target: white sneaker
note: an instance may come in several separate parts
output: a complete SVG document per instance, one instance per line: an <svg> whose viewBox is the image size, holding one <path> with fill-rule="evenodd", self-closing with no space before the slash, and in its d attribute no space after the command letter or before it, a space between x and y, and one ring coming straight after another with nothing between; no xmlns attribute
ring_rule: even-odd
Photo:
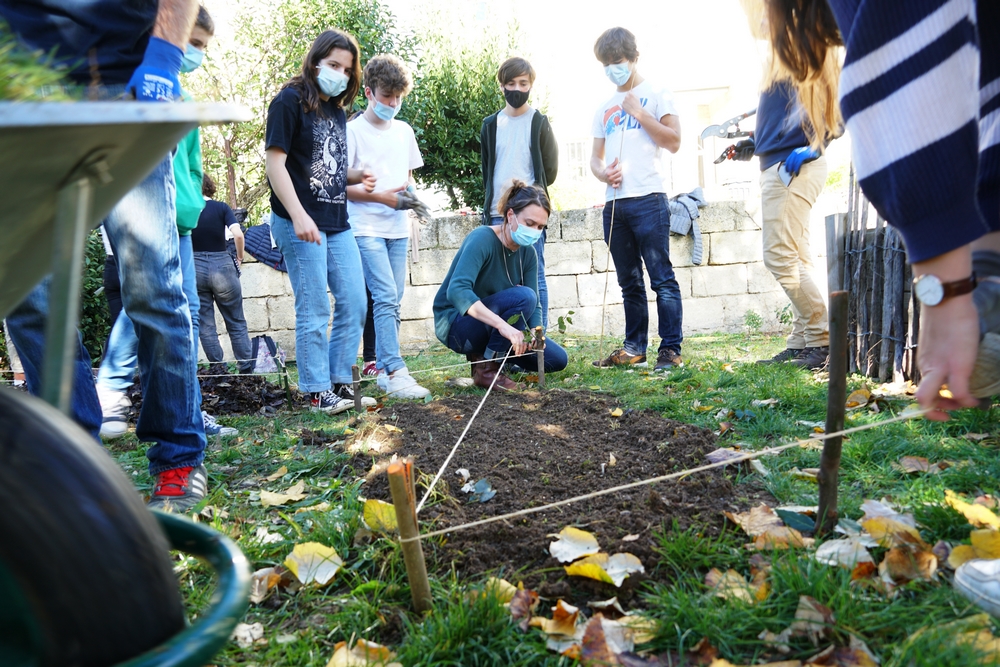
<svg viewBox="0 0 1000 667"><path fill-rule="evenodd" d="M110 440L121 436L128 431L128 421L127 416L128 410L131 406L131 401L124 392L113 391L102 388L98 385L97 392L102 410L102 424L100 430L100 436Z"/></svg>
<svg viewBox="0 0 1000 667"><path fill-rule="evenodd" d="M377 378L377 385L388 395L394 398L409 399L422 399L432 394L429 390L419 385L410 375L405 367L395 372L392 376L386 373L380 373Z"/></svg>
<svg viewBox="0 0 1000 667"><path fill-rule="evenodd" d="M229 437L238 435L238 430L235 428L218 424L214 416L210 415L206 411L202 411L203 422L205 433L207 437L217 436L224 437Z"/></svg>
<svg viewBox="0 0 1000 667"><path fill-rule="evenodd" d="M1000 618L1000 559L977 559L962 564L956 571L954 576L953 585L958 592L991 615Z"/></svg>

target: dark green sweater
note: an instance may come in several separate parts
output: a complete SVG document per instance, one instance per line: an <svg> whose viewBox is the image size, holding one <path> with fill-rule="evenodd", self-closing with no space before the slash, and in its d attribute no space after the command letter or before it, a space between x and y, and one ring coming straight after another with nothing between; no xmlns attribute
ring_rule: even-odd
<svg viewBox="0 0 1000 667"><path fill-rule="evenodd" d="M533 170L537 184L542 186L548 195L547 187L556 181L558 169L558 147L550 124L546 116L536 110L532 118L530 147ZM484 119L481 130L481 149L482 171L485 191L485 199L482 216L483 224L490 225L490 210L493 202L494 192L493 180L496 158L497 116L502 110Z"/></svg>
<svg viewBox="0 0 1000 667"><path fill-rule="evenodd" d="M534 247L520 247L513 252L505 248L491 227L481 226L467 235L453 260L434 300L433 307L436 337L446 345L450 328L456 319L467 314L470 307L477 301L517 285L529 286L537 295L537 257ZM528 318L528 326L533 327L541 325L541 308L539 304Z"/></svg>

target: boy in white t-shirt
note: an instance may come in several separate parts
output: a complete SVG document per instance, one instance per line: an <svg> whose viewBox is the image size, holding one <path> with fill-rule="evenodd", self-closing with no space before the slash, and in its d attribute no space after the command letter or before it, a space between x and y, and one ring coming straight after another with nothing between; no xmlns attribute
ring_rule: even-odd
<svg viewBox="0 0 1000 667"><path fill-rule="evenodd" d="M380 185L388 189L368 193L363 187L351 186L347 188L349 221L360 251L365 282L372 296L376 341L376 350L379 387L396 398L422 399L431 393L410 376L399 350L400 305L406 278L409 229L407 188L411 185L411 171L424 165L412 129L406 122L394 119L412 85L412 78L404 64L393 55L377 55L366 64L363 74L368 106L364 113L347 123L348 166L371 169Z"/></svg>
<svg viewBox="0 0 1000 667"><path fill-rule="evenodd" d="M660 343L655 370L662 371L681 365L682 311L680 291L669 256L670 219L661 160L663 148L674 154L680 147L680 123L671 93L664 88L645 80L637 71L638 54L634 34L617 26L604 32L596 42L594 50L608 77L617 87L616 93L599 107L594 117L591 169L596 178L608 184L604 212L604 235L614 262L623 297L626 331L622 348L616 349L606 358L592 362L597 367L645 367L649 320L647 299L642 270L644 263L656 298Z"/></svg>

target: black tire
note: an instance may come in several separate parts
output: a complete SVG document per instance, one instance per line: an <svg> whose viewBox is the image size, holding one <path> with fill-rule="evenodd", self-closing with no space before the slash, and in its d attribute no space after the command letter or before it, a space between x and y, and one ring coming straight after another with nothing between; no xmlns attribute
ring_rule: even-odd
<svg viewBox="0 0 1000 667"><path fill-rule="evenodd" d="M90 436L59 412L38 399L4 387L0 391L0 592L1 620L14 621L0 627L0 663L9 664L5 658L31 653L38 667L105 667L135 657L169 639L184 628L184 612L165 537L126 475Z"/></svg>

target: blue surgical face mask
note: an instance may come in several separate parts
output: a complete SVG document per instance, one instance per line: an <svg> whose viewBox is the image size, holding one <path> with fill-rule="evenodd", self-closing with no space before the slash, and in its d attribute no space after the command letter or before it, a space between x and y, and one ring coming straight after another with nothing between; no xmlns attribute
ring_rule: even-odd
<svg viewBox="0 0 1000 667"><path fill-rule="evenodd" d="M184 53L180 70L181 73L189 73L200 67L204 58L204 52L196 48L190 44L188 44Z"/></svg>
<svg viewBox="0 0 1000 667"><path fill-rule="evenodd" d="M511 234L511 239L520 246L525 247L533 246L538 241L542 234L542 230L520 225L515 213L514 219L516 227Z"/></svg>
<svg viewBox="0 0 1000 667"><path fill-rule="evenodd" d="M632 73L628 62L620 63L608 65L604 68L607 76L616 86L622 86L628 81Z"/></svg>
<svg viewBox="0 0 1000 667"><path fill-rule="evenodd" d="M401 107L401 103L395 107L383 104L373 99L371 101L375 115L383 121L391 121L399 111Z"/></svg>
<svg viewBox="0 0 1000 667"><path fill-rule="evenodd" d="M335 97L343 93L346 89L349 78L344 74L326 66L318 65L317 83L322 93L330 97Z"/></svg>

